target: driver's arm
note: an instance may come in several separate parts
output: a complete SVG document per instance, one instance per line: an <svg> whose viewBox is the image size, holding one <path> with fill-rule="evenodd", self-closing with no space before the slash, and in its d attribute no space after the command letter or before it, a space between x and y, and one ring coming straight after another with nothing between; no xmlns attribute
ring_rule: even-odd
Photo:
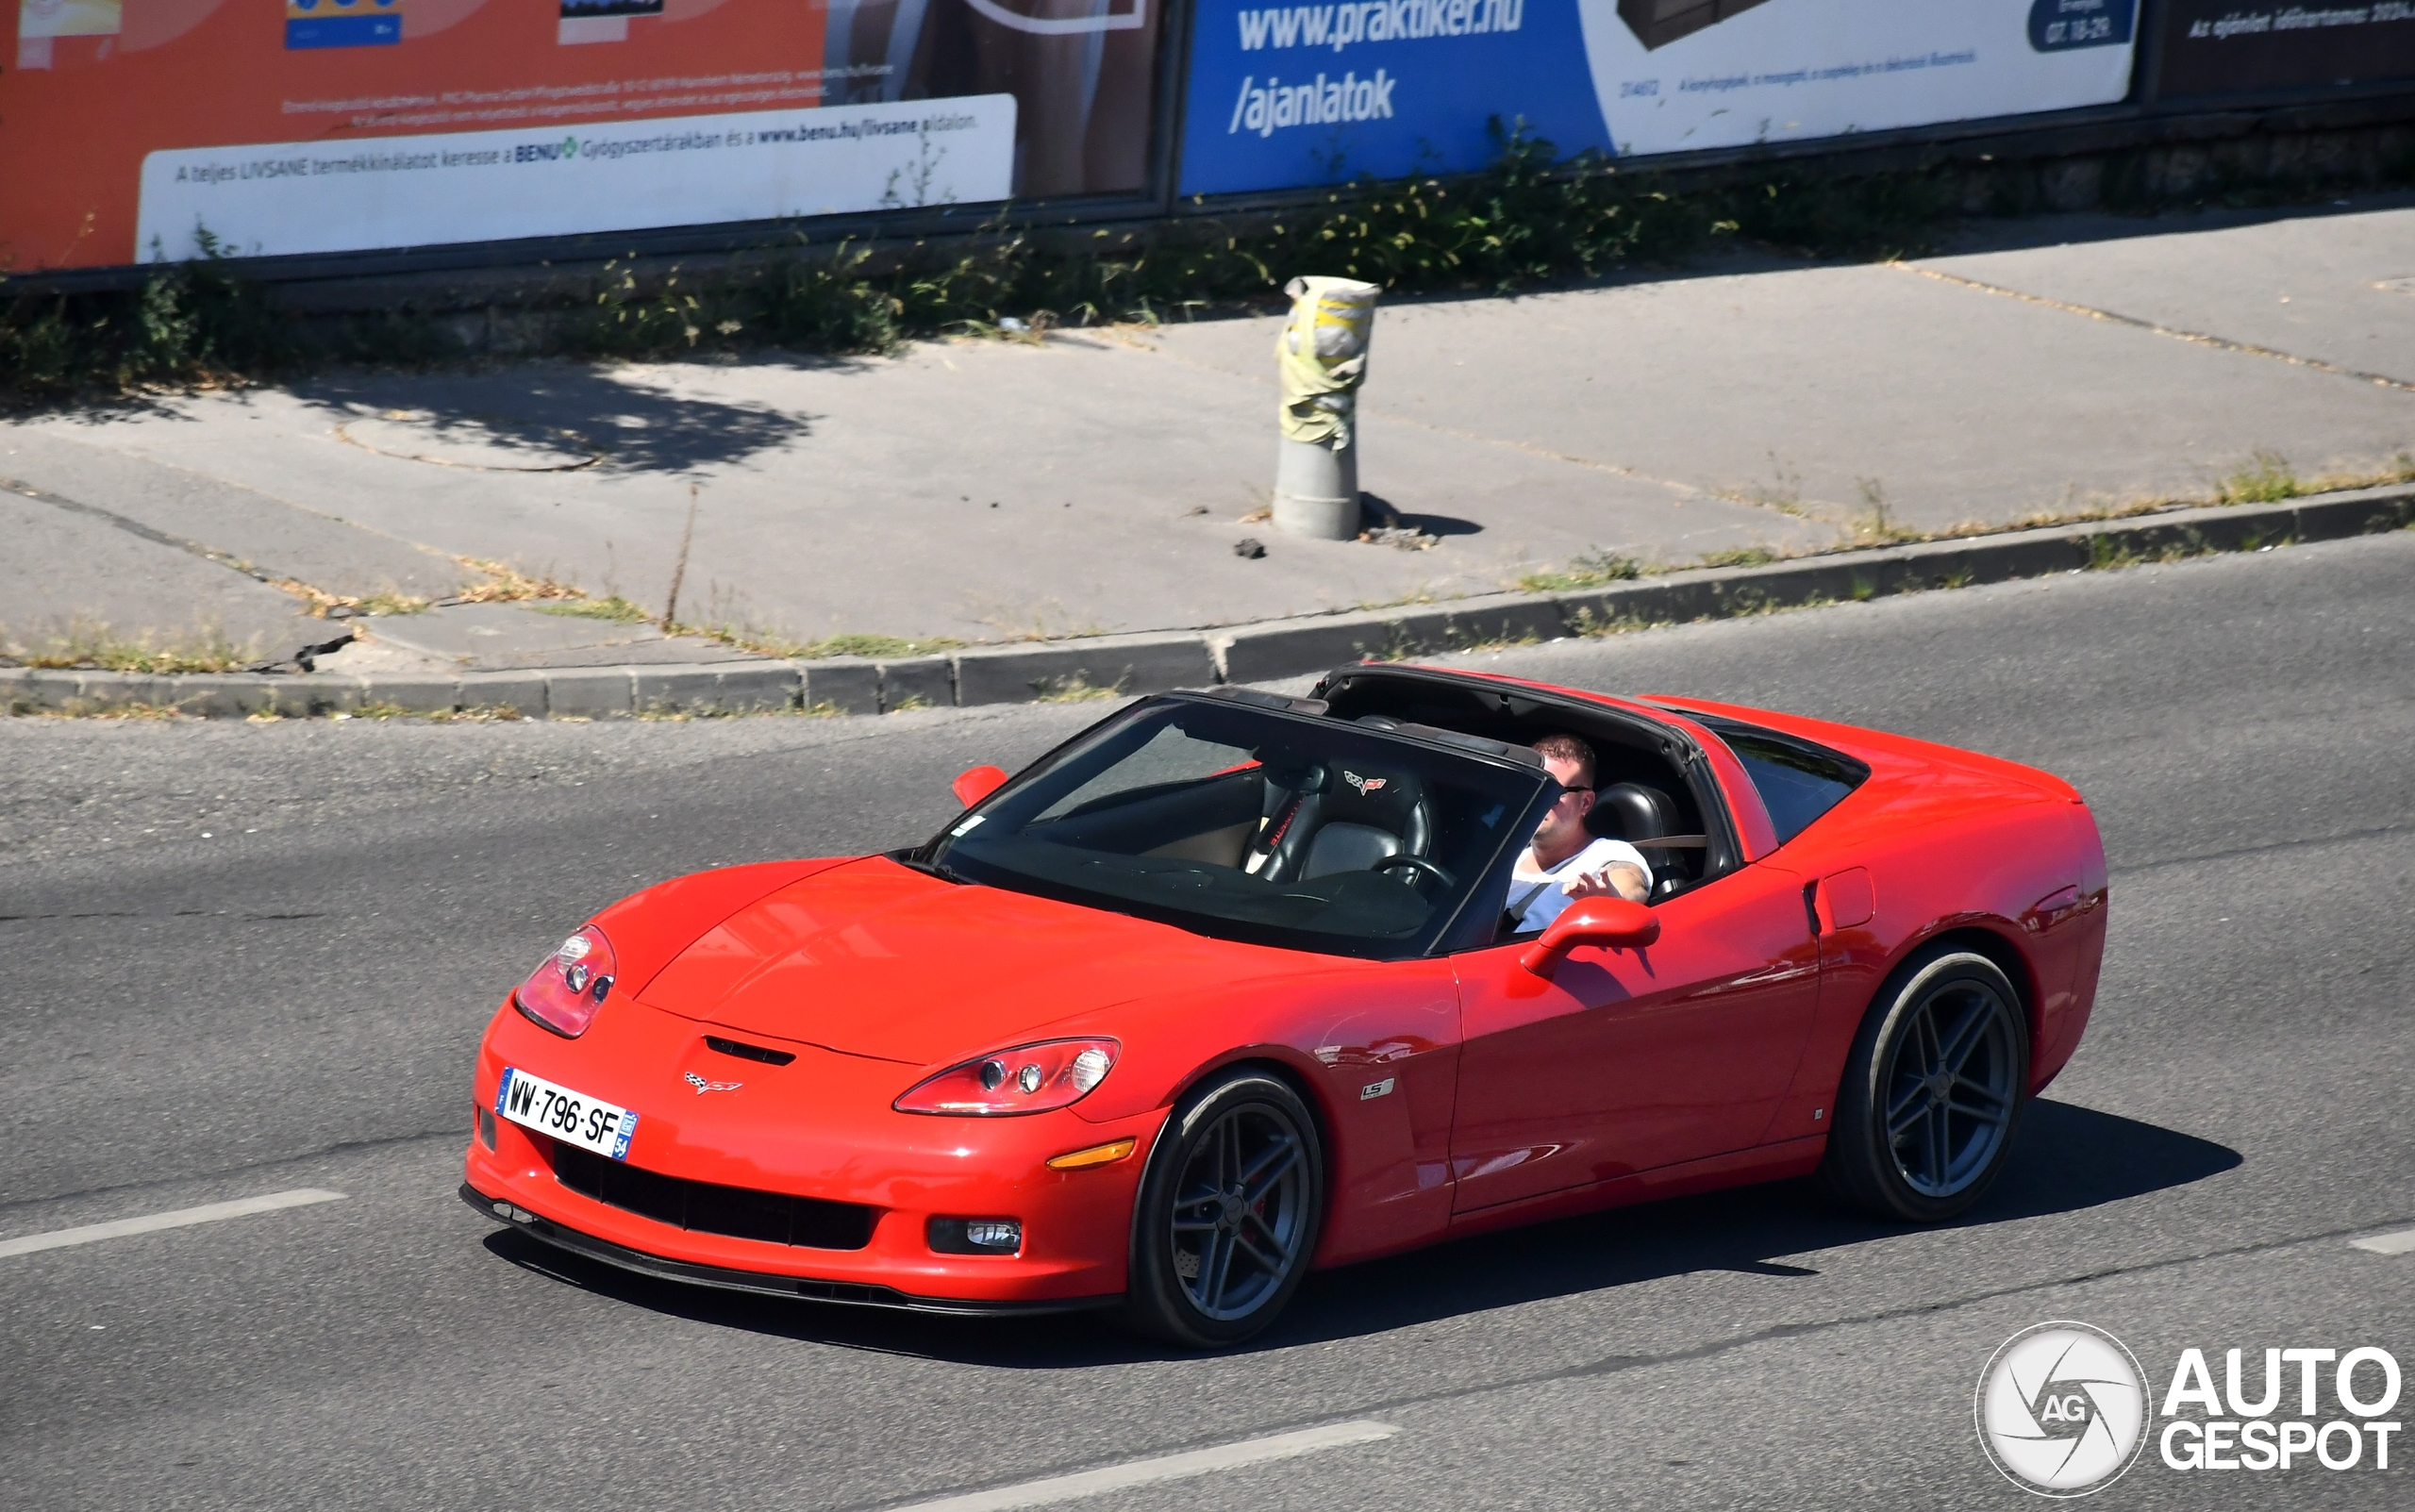
<svg viewBox="0 0 2415 1512"><path fill-rule="evenodd" d="M1612 862L1595 872L1576 873L1562 888L1573 899L1592 896L1615 896L1636 903L1648 902L1648 893L1642 871L1631 863Z"/></svg>

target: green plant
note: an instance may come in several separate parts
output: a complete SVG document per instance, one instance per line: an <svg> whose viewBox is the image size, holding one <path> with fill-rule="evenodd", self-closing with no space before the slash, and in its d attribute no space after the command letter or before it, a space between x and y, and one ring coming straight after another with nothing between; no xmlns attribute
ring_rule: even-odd
<svg viewBox="0 0 2415 1512"><path fill-rule="evenodd" d="M2090 559L2088 564L2089 570L2113 570L2138 565L2140 559L2135 553L2107 535L2098 534L2090 537Z"/></svg>
<svg viewBox="0 0 2415 1512"><path fill-rule="evenodd" d="M1073 703L1112 700L1123 696L1119 685L1102 687L1090 684L1086 674L1077 673L1068 678L1043 680L1033 685L1039 703Z"/></svg>
<svg viewBox="0 0 2415 1512"><path fill-rule="evenodd" d="M2255 452L2252 465L2229 474L2216 486L2215 502L2223 505L2281 502L2300 496L2306 490L2283 457L2267 449Z"/></svg>
<svg viewBox="0 0 2415 1512"><path fill-rule="evenodd" d="M1781 553L1762 544L1742 547L1720 549L1703 555L1698 560L1699 565L1706 567L1748 567L1771 564L1781 559Z"/></svg>
<svg viewBox="0 0 2415 1512"><path fill-rule="evenodd" d="M0 650L23 666L57 669L81 668L158 675L222 672L253 664L260 658L258 646L233 642L214 625L187 635L161 639L147 634L132 638L118 636L106 623L78 619L44 639L19 643L0 633Z"/></svg>
<svg viewBox="0 0 2415 1512"><path fill-rule="evenodd" d="M1528 591L1557 591L1601 586L1611 582L1635 580L1645 574L1643 565L1633 558L1598 549L1576 557L1563 571L1530 573L1519 578L1519 586Z"/></svg>
<svg viewBox="0 0 2415 1512"><path fill-rule="evenodd" d="M541 601L530 606L538 612L558 616L600 620L617 623L641 623L652 618L645 609L615 594L602 599L578 599Z"/></svg>

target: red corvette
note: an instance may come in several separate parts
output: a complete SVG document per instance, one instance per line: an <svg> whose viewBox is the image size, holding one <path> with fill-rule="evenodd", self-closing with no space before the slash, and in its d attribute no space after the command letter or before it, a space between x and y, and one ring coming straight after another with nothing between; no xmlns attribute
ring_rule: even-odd
<svg viewBox="0 0 2415 1512"><path fill-rule="evenodd" d="M957 783L968 809L924 844L883 855L741 866L667 881L611 906L572 936L500 1006L479 1050L464 1198L548 1243L657 1276L785 1296L952 1312L1041 1311L1116 1304L1143 1330L1191 1346L1231 1343L1266 1326L1312 1266L1339 1265L1470 1232L1690 1191L1817 1173L1839 1198L1896 1220L1942 1221L1975 1202L2004 1162L2021 1107L2068 1061L2090 1016L2105 939L2107 872L2095 822L2070 785L2007 761L1845 726L1688 699L1616 699L1476 673L1364 664L1336 670L1305 700L1226 688L1139 700L1013 776L982 767ZM1506 912L1514 863L1564 791L1530 744L1572 733L1597 752L1590 825L1648 857L1649 901L1584 896L1538 934Z"/></svg>

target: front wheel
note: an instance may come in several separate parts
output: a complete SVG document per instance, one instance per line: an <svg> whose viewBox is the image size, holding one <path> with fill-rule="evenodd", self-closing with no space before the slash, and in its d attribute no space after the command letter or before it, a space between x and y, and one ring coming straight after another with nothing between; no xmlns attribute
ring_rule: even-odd
<svg viewBox="0 0 2415 1512"><path fill-rule="evenodd" d="M1883 1218L1935 1223L1957 1216L1977 1201L2005 1163L2029 1075L2030 1055L2025 1022L2012 984L1992 961L1974 952L1942 947L1907 962L1882 990L1857 1037L1839 1092L1835 1122L1820 1173L1829 1190L1851 1205Z"/></svg>
<svg viewBox="0 0 2415 1512"><path fill-rule="evenodd" d="M1178 1103L1153 1152L1134 1209L1127 1315L1136 1329L1165 1341L1193 1348L1231 1345L1252 1337L1273 1321L1305 1277L1320 1231L1324 1178L1321 1144L1310 1112L1291 1086L1264 1072L1241 1068L1203 1084Z"/></svg>

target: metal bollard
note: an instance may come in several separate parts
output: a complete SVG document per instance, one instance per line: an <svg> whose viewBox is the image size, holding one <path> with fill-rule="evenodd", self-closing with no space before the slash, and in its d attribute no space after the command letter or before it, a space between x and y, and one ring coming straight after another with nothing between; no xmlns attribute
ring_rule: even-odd
<svg viewBox="0 0 2415 1512"><path fill-rule="evenodd" d="M1274 527L1292 534L1341 541L1356 538L1360 528L1355 393L1364 379L1377 286L1337 277L1294 277L1284 290L1293 302L1291 317L1277 340L1281 434L1272 507Z"/></svg>

